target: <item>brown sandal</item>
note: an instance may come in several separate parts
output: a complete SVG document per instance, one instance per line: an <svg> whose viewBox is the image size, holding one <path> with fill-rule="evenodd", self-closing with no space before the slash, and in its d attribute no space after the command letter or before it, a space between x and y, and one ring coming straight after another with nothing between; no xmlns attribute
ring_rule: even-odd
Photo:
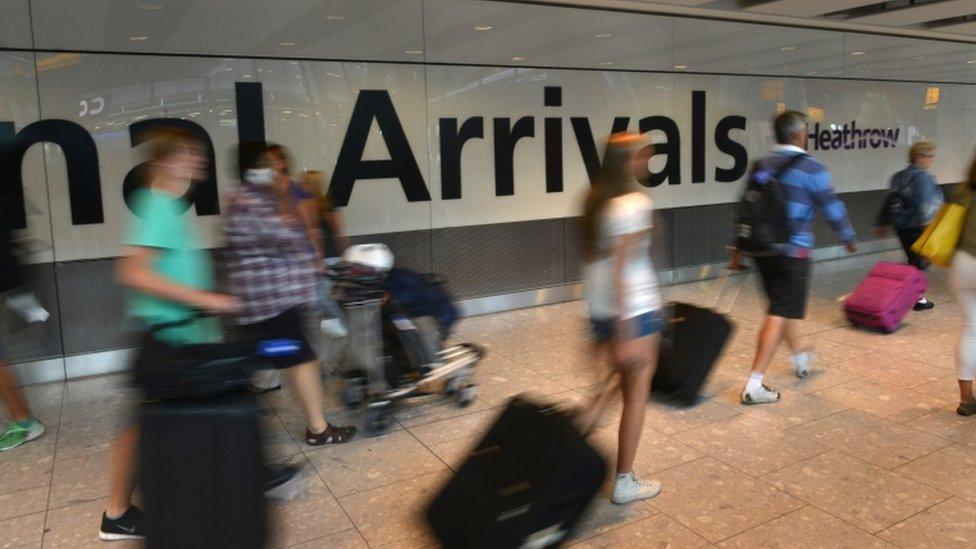
<svg viewBox="0 0 976 549"><path fill-rule="evenodd" d="M350 426L338 427L331 424L321 433L313 434L308 428L306 431L306 442L311 446L319 446L327 444L339 444L347 442L353 438L357 431L356 426Z"/></svg>

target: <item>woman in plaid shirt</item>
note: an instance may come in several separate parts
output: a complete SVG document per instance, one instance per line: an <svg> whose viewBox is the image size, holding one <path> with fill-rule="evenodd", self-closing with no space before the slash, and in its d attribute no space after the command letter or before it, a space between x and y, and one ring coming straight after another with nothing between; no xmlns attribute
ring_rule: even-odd
<svg viewBox="0 0 976 549"><path fill-rule="evenodd" d="M289 180L271 168L271 160L265 144L243 143L239 149L242 185L231 197L225 228L228 249L226 266L229 291L242 301L237 321L249 337L257 341L289 340L298 347L294 353L270 359L276 369L289 369L295 391L305 410L308 423L306 442L312 446L346 442L355 435L355 426L340 427L327 423L322 410L321 366L302 330L304 314L316 303L316 289L321 273L316 251L304 225Z"/></svg>

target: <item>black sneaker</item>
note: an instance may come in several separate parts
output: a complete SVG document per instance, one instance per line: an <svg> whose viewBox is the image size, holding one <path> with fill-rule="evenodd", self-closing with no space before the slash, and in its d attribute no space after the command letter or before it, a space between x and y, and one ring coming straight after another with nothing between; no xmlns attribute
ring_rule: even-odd
<svg viewBox="0 0 976 549"><path fill-rule="evenodd" d="M135 506L131 506L123 515L115 519L110 519L103 513L102 521L99 536L103 541L112 541L142 539L145 538L143 522L143 512Z"/></svg>
<svg viewBox="0 0 976 549"><path fill-rule="evenodd" d="M923 302L916 302L912 309L915 311L923 311L932 309L935 306L933 302L929 301Z"/></svg>

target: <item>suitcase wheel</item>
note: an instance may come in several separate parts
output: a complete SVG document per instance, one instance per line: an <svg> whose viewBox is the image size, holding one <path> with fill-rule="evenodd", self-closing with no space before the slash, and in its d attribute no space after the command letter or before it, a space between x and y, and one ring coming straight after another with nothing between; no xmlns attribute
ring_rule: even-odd
<svg viewBox="0 0 976 549"><path fill-rule="evenodd" d="M366 396L366 381L363 379L354 378L345 380L342 391L343 404L349 409L356 409L360 407L364 401Z"/></svg>
<svg viewBox="0 0 976 549"><path fill-rule="evenodd" d="M381 435L388 431L391 423L391 419L384 409L372 409L367 412L365 420L365 429L367 437L372 437Z"/></svg>
<svg viewBox="0 0 976 549"><path fill-rule="evenodd" d="M472 404L477 396L477 388L473 385L469 384L461 388L457 393L457 402L459 407L464 408Z"/></svg>

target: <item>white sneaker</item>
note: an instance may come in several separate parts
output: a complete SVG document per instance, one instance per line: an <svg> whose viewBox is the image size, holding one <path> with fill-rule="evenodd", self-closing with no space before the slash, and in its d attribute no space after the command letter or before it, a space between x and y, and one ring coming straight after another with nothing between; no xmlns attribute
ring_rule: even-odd
<svg viewBox="0 0 976 549"><path fill-rule="evenodd" d="M780 393L773 391L766 385L761 385L760 387L751 391L744 390L741 396L741 403L750 405L757 404L774 403L780 401Z"/></svg>
<svg viewBox="0 0 976 549"><path fill-rule="evenodd" d="M806 378L812 371L814 363L818 357L812 350L808 349L793 357L793 362L796 375L799 378Z"/></svg>
<svg viewBox="0 0 976 549"><path fill-rule="evenodd" d="M335 338L343 338L347 336L348 332L341 320L337 318L329 318L321 321L320 328L323 333Z"/></svg>
<svg viewBox="0 0 976 549"><path fill-rule="evenodd" d="M661 482L656 480L648 481L643 481L637 478L633 471L627 474L618 476L616 480L612 500L613 504L625 504L640 500L650 499L658 495L662 491L662 486Z"/></svg>

